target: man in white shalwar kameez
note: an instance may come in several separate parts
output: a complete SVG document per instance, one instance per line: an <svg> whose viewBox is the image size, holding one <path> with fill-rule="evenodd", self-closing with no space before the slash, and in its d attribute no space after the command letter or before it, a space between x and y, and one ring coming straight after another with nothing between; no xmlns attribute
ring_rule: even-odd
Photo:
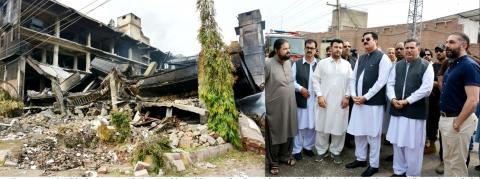
<svg viewBox="0 0 480 179"><path fill-rule="evenodd" d="M381 141L382 125L384 113L384 105L386 104L385 91L385 85L388 79L392 64L387 55L377 49L378 35L374 32L367 32L363 34L362 42L367 53L360 56L353 71L350 85L351 91L351 96L354 102L351 118L347 130L348 133L355 136L355 152L356 160L345 167L350 169L367 166L367 153L368 145L370 145L369 160L369 167L360 175L363 177L371 176L378 172Z"/></svg>
<svg viewBox="0 0 480 179"><path fill-rule="evenodd" d="M316 138L315 147L318 155L314 161L322 161L329 151L334 160L334 163L338 164L342 163L340 154L343 149L348 121L349 108L348 108L350 93L350 89L349 87L352 70L349 62L341 58L341 56L343 45L343 40L335 39L330 42L331 57L321 60L318 64L313 77L313 87L317 97L318 105L315 105L316 127ZM329 142L329 137L331 137L331 142Z"/></svg>
<svg viewBox="0 0 480 179"><path fill-rule="evenodd" d="M305 57L301 60L296 61L292 66L292 73L294 81L297 107L298 132L294 139L293 155L296 160L302 160L302 149L305 155L312 157L314 156L313 149L315 142L315 124L314 107L316 104L315 96L313 92L312 79L313 74L317 66L317 60L314 56L317 46L317 42L311 39L305 40Z"/></svg>
<svg viewBox="0 0 480 179"><path fill-rule="evenodd" d="M419 57L419 49L420 43L415 39L407 39L405 42L405 60L399 61L393 68L387 83L387 94L392 106L389 112L391 117L386 139L392 143L394 152L393 165L394 174L391 176L404 176L415 177L421 175L423 156L426 134L426 124L428 108L428 97L433 87L434 77L434 73L432 65L427 61Z"/></svg>

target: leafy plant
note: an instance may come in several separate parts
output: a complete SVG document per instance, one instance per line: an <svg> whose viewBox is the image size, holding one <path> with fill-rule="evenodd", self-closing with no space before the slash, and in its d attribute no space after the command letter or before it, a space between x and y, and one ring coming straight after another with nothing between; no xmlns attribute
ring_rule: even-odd
<svg viewBox="0 0 480 179"><path fill-rule="evenodd" d="M130 116L127 113L123 112L112 112L111 115L111 122L115 128L116 133L113 137L114 142L118 143L122 143L125 142L126 139L131 136L130 120Z"/></svg>
<svg viewBox="0 0 480 179"><path fill-rule="evenodd" d="M238 117L238 113L235 106L233 91L233 86L234 80L233 73L234 69L229 55L227 54L226 45L224 44L215 19L215 12L213 0L197 0L197 9L200 14L201 26L197 37L201 45L201 51L199 56L198 67L199 98L205 103L209 112L208 119L208 127L217 133L223 138L237 147L241 147L241 141L239 136Z"/></svg>
<svg viewBox="0 0 480 179"><path fill-rule="evenodd" d="M161 138L155 137L139 143L138 143L133 153L133 158L132 162L135 163L138 161L143 161L148 157L146 156L151 156L152 160L152 165L149 170L150 173L158 173L160 168L164 167L167 160L163 155L165 153L171 152L171 148L169 144L170 143L168 139L166 138Z"/></svg>

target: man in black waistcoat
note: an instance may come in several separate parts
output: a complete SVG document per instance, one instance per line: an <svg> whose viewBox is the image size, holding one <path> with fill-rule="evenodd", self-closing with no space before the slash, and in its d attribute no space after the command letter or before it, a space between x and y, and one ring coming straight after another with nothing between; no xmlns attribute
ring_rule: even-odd
<svg viewBox="0 0 480 179"><path fill-rule="evenodd" d="M420 42L415 39L407 39L404 44L405 46L405 59L396 63L391 72L387 84L387 94L388 98L391 102L392 107L390 109L391 117L386 139L393 144L394 153L393 166L394 174L391 176L420 176L422 168L423 156L426 134L426 122L428 111L428 97L433 88L434 76L434 72L431 63L419 57L419 52Z"/></svg>

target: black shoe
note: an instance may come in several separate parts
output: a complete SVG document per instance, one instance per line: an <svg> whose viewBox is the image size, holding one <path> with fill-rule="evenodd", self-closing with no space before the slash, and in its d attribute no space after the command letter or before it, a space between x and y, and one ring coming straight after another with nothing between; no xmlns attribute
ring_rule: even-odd
<svg viewBox="0 0 480 179"><path fill-rule="evenodd" d="M299 161L303 159L302 155L300 154L302 153L295 153L297 154L293 154L293 156L295 159L295 160Z"/></svg>
<svg viewBox="0 0 480 179"><path fill-rule="evenodd" d="M378 172L378 168L370 167L370 166L360 175L363 177L369 177L373 175Z"/></svg>
<svg viewBox="0 0 480 179"><path fill-rule="evenodd" d="M303 149L303 153L308 156L310 157L314 157L315 155L313 151L311 150Z"/></svg>
<svg viewBox="0 0 480 179"><path fill-rule="evenodd" d="M367 166L367 162L365 161L361 161L355 160L354 162L350 163L345 166L347 169L351 169L359 167L363 167Z"/></svg>
<svg viewBox="0 0 480 179"><path fill-rule="evenodd" d="M385 158L385 161L393 161L393 154L388 156Z"/></svg>
<svg viewBox="0 0 480 179"><path fill-rule="evenodd" d="M404 173L400 175L394 174L390 176L392 177L406 177L406 173Z"/></svg>
<svg viewBox="0 0 480 179"><path fill-rule="evenodd" d="M480 165L478 165L474 167L475 170L480 171Z"/></svg>

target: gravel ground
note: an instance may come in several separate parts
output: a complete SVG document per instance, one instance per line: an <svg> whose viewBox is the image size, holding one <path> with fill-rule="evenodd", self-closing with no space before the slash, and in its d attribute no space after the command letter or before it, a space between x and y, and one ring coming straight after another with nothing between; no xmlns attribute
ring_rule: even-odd
<svg viewBox="0 0 480 179"><path fill-rule="evenodd" d="M359 177L360 175L366 168L346 169L344 165L355 160L354 152L354 148L344 148L342 153L343 163L338 165L333 163L333 159L329 157L320 162L315 162L313 158L304 155L303 160L297 161L296 165L292 167L284 165L280 166L280 172L278 176L291 177L342 177ZM379 172L372 176L375 177L388 177L393 174L392 163L391 161L385 161L384 159L393 152L392 146L388 145L382 145L380 156L380 167ZM438 152L434 154L425 155L424 158L422 172L422 176L435 177L441 177L442 175L437 174L434 169L439 165ZM473 166L480 165L478 153L478 143L475 143L474 149L471 153L471 159L469 167L469 177L480 176L480 171L475 171ZM267 177L272 177L267 169L265 171ZM439 143L436 143L438 150Z"/></svg>

